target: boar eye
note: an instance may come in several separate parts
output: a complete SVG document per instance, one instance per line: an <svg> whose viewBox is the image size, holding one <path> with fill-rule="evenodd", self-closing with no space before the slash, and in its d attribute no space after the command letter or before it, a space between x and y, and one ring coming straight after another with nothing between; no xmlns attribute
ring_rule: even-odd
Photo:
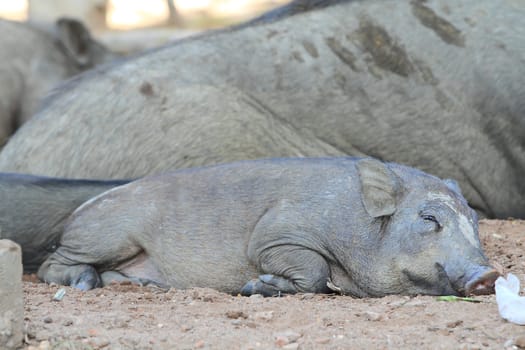
<svg viewBox="0 0 525 350"><path fill-rule="evenodd" d="M426 214L422 214L421 216L424 221L430 223L432 223L435 227L435 231L440 231L442 227L442 226L439 222L434 215Z"/></svg>

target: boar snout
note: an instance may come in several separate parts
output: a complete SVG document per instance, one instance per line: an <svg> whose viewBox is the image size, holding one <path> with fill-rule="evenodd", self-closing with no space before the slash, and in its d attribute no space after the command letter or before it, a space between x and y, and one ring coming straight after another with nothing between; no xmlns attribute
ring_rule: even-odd
<svg viewBox="0 0 525 350"><path fill-rule="evenodd" d="M481 295L490 294L494 293L494 288L496 279L501 275L495 269L489 266L478 269L480 270L470 278L465 285L465 295Z"/></svg>

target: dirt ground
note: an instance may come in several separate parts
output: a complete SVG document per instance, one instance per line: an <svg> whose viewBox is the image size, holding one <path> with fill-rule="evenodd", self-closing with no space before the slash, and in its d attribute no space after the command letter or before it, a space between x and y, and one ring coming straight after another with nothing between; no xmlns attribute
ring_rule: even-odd
<svg viewBox="0 0 525 350"><path fill-rule="evenodd" d="M495 296L476 297L479 303L438 301L436 297L421 296L413 297L393 296L377 299L356 299L348 296L307 294L274 298L230 296L210 289L164 290L122 284L86 292L65 288L66 293L62 301L52 301L52 297L61 287L26 281L24 285L25 303L26 349L442 349L518 349L518 344L525 347L525 327L508 323L499 316ZM513 220L502 221L485 220L480 223L480 234L488 256L496 267L515 274L523 284L525 279L525 221Z"/></svg>

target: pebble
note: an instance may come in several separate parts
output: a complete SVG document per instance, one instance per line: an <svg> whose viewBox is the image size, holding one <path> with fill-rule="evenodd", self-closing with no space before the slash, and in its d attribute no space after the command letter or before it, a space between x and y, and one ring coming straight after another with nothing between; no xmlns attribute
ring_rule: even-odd
<svg viewBox="0 0 525 350"><path fill-rule="evenodd" d="M184 325L181 327L181 331L183 332L187 332L193 329L193 327L189 325Z"/></svg>
<svg viewBox="0 0 525 350"><path fill-rule="evenodd" d="M302 335L303 334L295 332L292 330L286 330L286 331L273 334L276 339L279 338L285 338L287 341L287 343L292 343L298 340Z"/></svg>
<svg viewBox="0 0 525 350"><path fill-rule="evenodd" d="M371 321L379 321L384 317L380 314L375 312L370 311L366 311L363 315L365 316L366 320Z"/></svg>
<svg viewBox="0 0 525 350"><path fill-rule="evenodd" d="M273 319L273 315L274 311L266 311L262 312L257 312L254 314L254 318L257 319L262 320L269 321Z"/></svg>
<svg viewBox="0 0 525 350"><path fill-rule="evenodd" d="M525 349L525 335L523 336L518 336L514 342L514 346L515 344L518 348Z"/></svg>
<svg viewBox="0 0 525 350"><path fill-rule="evenodd" d="M236 319L241 318L245 319L248 318L248 315L241 311L228 311L226 314L227 317L231 319Z"/></svg>
<svg viewBox="0 0 525 350"><path fill-rule="evenodd" d="M194 346L196 347L194 348L203 348L205 346L205 342L202 340L200 340L196 342Z"/></svg>
<svg viewBox="0 0 525 350"><path fill-rule="evenodd" d="M314 293L306 293L302 295L301 299L306 300L313 299L315 295Z"/></svg>
<svg viewBox="0 0 525 350"><path fill-rule="evenodd" d="M331 339L327 337L323 337L325 338L318 338L314 340L315 343L322 344L327 344L329 343Z"/></svg>
<svg viewBox="0 0 525 350"><path fill-rule="evenodd" d="M48 323L48 324L53 322L53 319L50 317L48 316L44 318L43 321L44 323Z"/></svg>
<svg viewBox="0 0 525 350"><path fill-rule="evenodd" d="M64 288L60 288L55 294L52 299L54 301L61 301L64 297L66 293L65 289Z"/></svg>
<svg viewBox="0 0 525 350"><path fill-rule="evenodd" d="M99 349L106 347L109 345L110 345L110 341L108 339L102 338L96 338L92 340L90 340L89 344L93 346L94 348Z"/></svg>
<svg viewBox="0 0 525 350"><path fill-rule="evenodd" d="M413 299L408 301L403 305L406 306L410 306L414 307L417 306L421 306L425 305L425 302L421 300L417 299Z"/></svg>
<svg viewBox="0 0 525 350"><path fill-rule="evenodd" d="M456 328L456 327L461 325L462 323L463 325L463 320L459 320L451 322L450 322L446 324L447 328Z"/></svg>
<svg viewBox="0 0 525 350"><path fill-rule="evenodd" d="M387 304L393 307L399 307L404 306L409 300L410 302L410 297L404 296L405 297L400 297L400 299L389 302Z"/></svg>
<svg viewBox="0 0 525 350"><path fill-rule="evenodd" d="M275 345L278 347L282 347L290 343L287 337L283 336L277 336L275 340Z"/></svg>
<svg viewBox="0 0 525 350"><path fill-rule="evenodd" d="M46 350L50 349L50 342L46 340L41 342L40 341L38 348L36 349L41 350Z"/></svg>

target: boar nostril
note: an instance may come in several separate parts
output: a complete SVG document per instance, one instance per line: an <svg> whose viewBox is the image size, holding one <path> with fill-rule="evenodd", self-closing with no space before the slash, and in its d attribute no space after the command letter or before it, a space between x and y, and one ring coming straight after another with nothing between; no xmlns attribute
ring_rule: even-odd
<svg viewBox="0 0 525 350"><path fill-rule="evenodd" d="M468 282L467 282L465 290L465 295L481 295L490 294L494 293L494 288L496 279L500 276L499 272L494 269L491 269L476 277L476 278Z"/></svg>

